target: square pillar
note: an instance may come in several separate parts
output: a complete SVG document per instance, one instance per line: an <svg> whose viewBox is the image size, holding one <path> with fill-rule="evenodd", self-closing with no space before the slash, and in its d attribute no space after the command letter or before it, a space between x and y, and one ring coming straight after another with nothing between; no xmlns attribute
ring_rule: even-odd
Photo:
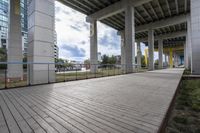
<svg viewBox="0 0 200 133"><path fill-rule="evenodd" d="M178 56L176 52L174 50L174 67L177 68L178 66Z"/></svg>
<svg viewBox="0 0 200 133"><path fill-rule="evenodd" d="M184 45L184 65L186 69L190 69L189 68L188 61L189 63L188 59L189 59L187 47L187 36L186 39L186 43Z"/></svg>
<svg viewBox="0 0 200 133"><path fill-rule="evenodd" d="M187 18L187 34L186 38L187 46L186 48L187 52L187 67L185 68L191 69L192 56L192 52L191 39L191 18L189 15Z"/></svg>
<svg viewBox="0 0 200 133"><path fill-rule="evenodd" d="M7 61L9 62L13 62L22 63L23 61L22 43L21 23L20 8L20 0L10 0L10 13L9 17L8 34L8 46ZM21 64L8 64L8 78L18 78L22 79L23 77L23 65Z"/></svg>
<svg viewBox="0 0 200 133"><path fill-rule="evenodd" d="M138 68L141 68L141 61L142 55L140 43L138 40L137 45L137 62Z"/></svg>
<svg viewBox="0 0 200 133"><path fill-rule="evenodd" d="M134 62L135 64L135 27L134 20L135 22L134 17L134 7L130 6L127 2L127 6L125 12L125 60L126 68L126 72L129 73L133 72L134 67L133 64Z"/></svg>
<svg viewBox="0 0 200 133"><path fill-rule="evenodd" d="M120 31L121 41L121 68L124 73L126 69L124 68L126 68L125 63L125 32L124 31Z"/></svg>
<svg viewBox="0 0 200 133"><path fill-rule="evenodd" d="M200 1L198 0L191 0L191 26L190 24L191 28L191 41L192 55L191 53L192 58L191 63L192 61L191 65L192 63L191 69L193 74L200 74L200 18L199 20L200 16Z"/></svg>
<svg viewBox="0 0 200 133"><path fill-rule="evenodd" d="M90 67L90 71L93 73L97 72L98 68L98 58L97 53L98 49L97 44L97 21L94 21L90 22L90 62L91 66Z"/></svg>
<svg viewBox="0 0 200 133"><path fill-rule="evenodd" d="M31 84L40 84L44 83L55 82L55 65L53 64L40 64L43 63L55 63L54 54L54 41L55 21L55 1L53 0L29 0L28 7L28 62L35 63L30 65L29 69L29 75Z"/></svg>
<svg viewBox="0 0 200 133"><path fill-rule="evenodd" d="M161 39L158 40L158 44L159 58L159 69L163 69L163 40Z"/></svg>
<svg viewBox="0 0 200 133"><path fill-rule="evenodd" d="M148 61L149 65L148 66L150 71L153 70L154 70L154 30L150 29L149 28L148 35L148 45L149 49L148 47L149 53L149 63Z"/></svg>

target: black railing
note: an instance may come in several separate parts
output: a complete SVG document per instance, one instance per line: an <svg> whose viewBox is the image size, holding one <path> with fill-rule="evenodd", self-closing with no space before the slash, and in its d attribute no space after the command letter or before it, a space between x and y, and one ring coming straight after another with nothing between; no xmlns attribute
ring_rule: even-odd
<svg viewBox="0 0 200 133"><path fill-rule="evenodd" d="M87 79L94 78L98 78L103 77L121 75L123 74L134 73L148 70L146 68L140 67L137 65L130 65L132 66L117 64L76 64L54 63L28 63L8 62L0 62L0 89L13 88L18 87L22 87L40 84L45 84L70 81ZM21 67L22 72L16 71L12 69L8 69L9 65L13 67L18 66L19 68ZM15 72L20 74L14 74ZM36 78L33 77L37 75ZM39 78L37 78L38 75Z"/></svg>

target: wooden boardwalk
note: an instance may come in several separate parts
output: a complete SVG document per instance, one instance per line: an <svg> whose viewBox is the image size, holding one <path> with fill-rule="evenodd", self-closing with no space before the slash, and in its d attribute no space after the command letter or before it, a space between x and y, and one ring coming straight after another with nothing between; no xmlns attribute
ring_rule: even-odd
<svg viewBox="0 0 200 133"><path fill-rule="evenodd" d="M86 80L63 83L37 86L0 91L0 133L33 133L31 132L39 133L43 133L47 132L52 133L156 133L158 131L181 78L184 69L168 69L163 70L141 73L95 79Z"/></svg>

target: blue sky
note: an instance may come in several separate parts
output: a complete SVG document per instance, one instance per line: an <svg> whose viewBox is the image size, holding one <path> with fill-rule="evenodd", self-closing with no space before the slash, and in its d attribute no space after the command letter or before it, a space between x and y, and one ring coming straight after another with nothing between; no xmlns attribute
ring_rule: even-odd
<svg viewBox="0 0 200 133"><path fill-rule="evenodd" d="M90 31L89 28L89 23L86 22L86 16L58 2L56 2L56 24L57 40L57 44L59 48L59 57L64 59L82 61L86 59L89 59L90 52L89 47L90 49L89 36ZM99 22L98 23L98 52L101 52L102 56L103 54L112 55L120 55L121 52L120 47L120 36L117 35L117 31ZM144 45L142 45L142 49L144 49Z"/></svg>

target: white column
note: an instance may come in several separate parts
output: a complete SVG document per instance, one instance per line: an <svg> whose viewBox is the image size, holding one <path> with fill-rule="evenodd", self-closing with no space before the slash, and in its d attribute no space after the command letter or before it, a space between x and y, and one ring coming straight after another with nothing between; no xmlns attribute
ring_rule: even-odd
<svg viewBox="0 0 200 133"><path fill-rule="evenodd" d="M149 69L150 70L154 70L154 31L151 29L149 29L148 34L148 45L149 49L148 47L149 53L149 67L148 65Z"/></svg>
<svg viewBox="0 0 200 133"><path fill-rule="evenodd" d="M137 45L137 62L138 68L141 68L141 61L142 55L140 43L138 40Z"/></svg>
<svg viewBox="0 0 200 133"><path fill-rule="evenodd" d="M187 44L187 36L186 39L186 43L184 45L184 65L187 70L189 68L188 63L188 59L189 59L188 55Z"/></svg>
<svg viewBox="0 0 200 133"><path fill-rule="evenodd" d="M8 62L21 62L23 61L22 44L21 24L20 7L20 0L10 0L10 14L9 18L8 35L8 51L7 58ZM23 78L23 65L17 64L11 65L13 64L8 64L8 78Z"/></svg>
<svg viewBox="0 0 200 133"><path fill-rule="evenodd" d="M125 32L124 31L120 31L121 41L121 65L122 71L125 71L126 70L125 67L126 69L125 64Z"/></svg>
<svg viewBox="0 0 200 133"><path fill-rule="evenodd" d="M188 61L187 68L191 69L191 61L192 53L191 38L191 18L192 17L188 16L187 21L187 38L186 36L187 42L187 49L186 47L187 52L188 56L187 54L188 58L187 56L188 60L187 58Z"/></svg>
<svg viewBox="0 0 200 133"><path fill-rule="evenodd" d="M90 64L91 64L90 68L91 72L95 73L97 71L98 67L97 68L98 60L97 53L98 49L97 44L97 23L98 22L94 21L90 23Z"/></svg>
<svg viewBox="0 0 200 133"><path fill-rule="evenodd" d="M159 69L162 69L163 67L163 40L161 39L158 40L158 44L159 58Z"/></svg>
<svg viewBox="0 0 200 133"><path fill-rule="evenodd" d="M200 18L199 20L200 16L200 1L198 0L191 0L191 38L192 54L192 63L191 63L192 65L191 70L192 68L192 73L195 74L200 74L200 51L199 53L200 49Z"/></svg>
<svg viewBox="0 0 200 133"><path fill-rule="evenodd" d="M127 5L125 12L125 45L126 43L125 48L125 60L126 68L126 72L129 73L133 71L133 63L135 63L135 32L134 15L134 7L133 7L129 5Z"/></svg>
<svg viewBox="0 0 200 133"><path fill-rule="evenodd" d="M176 69L178 66L178 54L177 56L176 52L174 52L174 65Z"/></svg>
<svg viewBox="0 0 200 133"><path fill-rule="evenodd" d="M28 7L28 62L39 63L53 63L55 62L54 55L54 39L55 19L55 5L54 0L29 0ZM32 64L34 65L30 65L30 78L31 84L37 84L50 82L54 82L55 80L55 66L54 64L48 65L36 64Z"/></svg>

